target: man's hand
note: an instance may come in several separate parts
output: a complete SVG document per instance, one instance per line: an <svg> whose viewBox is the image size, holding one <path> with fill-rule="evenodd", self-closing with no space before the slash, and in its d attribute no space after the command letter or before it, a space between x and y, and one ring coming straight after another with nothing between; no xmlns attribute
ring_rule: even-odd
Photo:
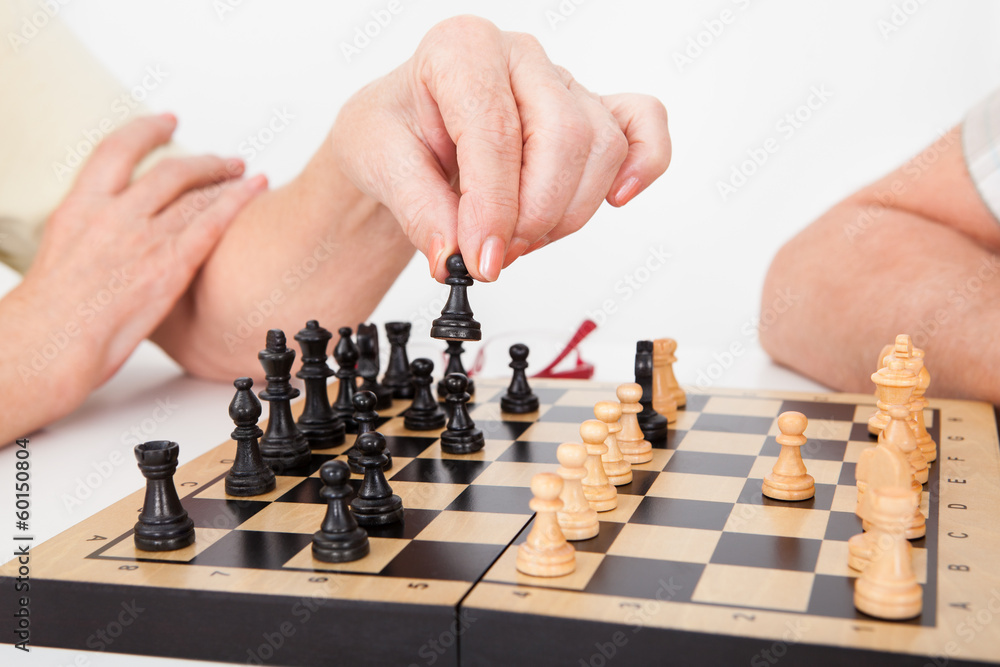
<svg viewBox="0 0 1000 667"><path fill-rule="evenodd" d="M460 250L472 277L491 282L518 257L580 229L605 199L614 206L623 206L667 169L671 151L665 108L656 98L631 94L600 96L585 89L565 70L551 63L536 39L528 34L503 32L485 20L469 16L449 19L432 28L409 61L356 94L342 109L330 137L339 167L360 190L387 206L415 246L428 257L431 273L441 282L447 276L446 257Z"/></svg>
<svg viewBox="0 0 1000 667"><path fill-rule="evenodd" d="M60 375L60 400L50 396L43 402L63 404L82 401L90 391L108 379L174 306L236 213L267 184L262 176L239 182L244 166L240 160L206 156L165 159L133 182L134 167L153 149L169 141L177 120L167 114L135 120L103 140L82 170L70 193L47 222L38 256L22 283L4 301L5 311L17 313L19 321L13 323L43 342L48 334L75 325L81 329L58 363L50 364L40 376ZM22 377L24 384L44 384L45 377ZM17 350L18 355L30 354L31 344ZM26 360L18 358L9 370Z"/></svg>

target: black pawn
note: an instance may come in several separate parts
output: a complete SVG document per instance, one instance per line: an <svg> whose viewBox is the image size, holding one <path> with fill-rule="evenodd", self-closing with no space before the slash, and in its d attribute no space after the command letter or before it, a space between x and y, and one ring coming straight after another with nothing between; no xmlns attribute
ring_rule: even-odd
<svg viewBox="0 0 1000 667"><path fill-rule="evenodd" d="M446 377L454 373L458 373L467 377L468 385L466 391L471 395L475 393L475 385L473 380L468 378L468 374L465 369L462 362L461 356L464 351L461 341L448 340L447 343L447 348L446 352L448 359L444 373L444 377L437 383L437 390L439 398L446 398L448 393L446 385Z"/></svg>
<svg viewBox="0 0 1000 667"><path fill-rule="evenodd" d="M532 392L526 376L527 360L529 349L525 344L517 343L508 348L512 360L509 366L513 371L511 382L506 393L501 399L501 411L518 415L536 411L539 407L539 401L536 395Z"/></svg>
<svg viewBox="0 0 1000 667"><path fill-rule="evenodd" d="M237 391L229 407L229 415L237 426L230 436L237 442L233 465L225 479L225 493L232 496L255 496L269 492L277 486L274 473L263 461L257 440L264 434L256 424L262 412L261 404L251 390L253 383L250 377L242 377L233 382Z"/></svg>
<svg viewBox="0 0 1000 667"><path fill-rule="evenodd" d="M485 443L484 436L481 430L476 428L467 408L467 404L471 397L467 391L468 379L464 374L452 373L445 378L446 387L448 391L447 400L450 407L451 415L447 423L447 428L441 435L441 451L452 454L469 454L483 449Z"/></svg>
<svg viewBox="0 0 1000 667"><path fill-rule="evenodd" d="M187 547L195 542L194 523L182 506L173 482L173 476L176 470L179 448L177 442L163 441L151 441L135 446L134 451L140 470L147 481L144 503L134 530L134 542L138 549L148 551L170 551Z"/></svg>
<svg viewBox="0 0 1000 667"><path fill-rule="evenodd" d="M377 398L376 409L383 410L391 407L393 398L392 390L379 383L377 378L380 368L378 330L376 325L360 323L357 330L357 344L359 351L359 358L357 366L357 373L364 379L359 389L373 392Z"/></svg>
<svg viewBox="0 0 1000 667"><path fill-rule="evenodd" d="M339 367L336 373L338 380L338 391L337 396L332 406L333 413L339 418L343 420L346 432L355 433L357 429L357 423L354 419L354 406L353 399L357 389L356 380L357 376L356 365L358 358L358 350L351 337L352 331L349 327L343 327L338 330L340 338L334 350L333 355Z"/></svg>
<svg viewBox="0 0 1000 667"><path fill-rule="evenodd" d="M378 415L375 409L377 405L376 395L370 391L359 390L353 398L355 410L354 417L358 425L358 438L365 433L375 432ZM360 462L361 453L357 446L357 439L354 445L346 451L351 472L360 474L365 471ZM383 469L388 471L392 466L392 460L390 452L385 451L386 463Z"/></svg>
<svg viewBox="0 0 1000 667"><path fill-rule="evenodd" d="M455 254L447 259L446 266L450 275L445 281L450 287L449 297L439 318L433 321L430 334L432 338L448 340L463 340L476 341L481 340L481 325L475 320L467 295L467 288L473 284L473 280L469 275L461 255Z"/></svg>
<svg viewBox="0 0 1000 667"><path fill-rule="evenodd" d="M406 348L411 330L411 324L407 322L388 322L385 326L387 337L390 343L390 353L386 371L382 381L383 386L391 390L394 398L407 399L414 398L414 389L412 383L412 376Z"/></svg>
<svg viewBox="0 0 1000 667"><path fill-rule="evenodd" d="M360 462L364 469L364 478L356 497L351 502L350 508L360 526L378 526L400 521L403 517L403 509L400 497L394 494L384 475L383 468L385 461L384 449L386 444L383 436L376 431L360 435L356 443L361 453Z"/></svg>
<svg viewBox="0 0 1000 667"><path fill-rule="evenodd" d="M260 449L264 463L279 472L306 464L312 459L308 441L296 425L290 409L290 401L299 396L299 390L290 385L290 373L295 355L294 350L287 348L285 336L281 330L273 329L267 332L266 348L258 353L258 357L266 373L267 387L258 396L270 403L268 426L260 442Z"/></svg>
<svg viewBox="0 0 1000 667"><path fill-rule="evenodd" d="M413 361L411 365L415 395L410 407L406 411L404 417L404 427L409 430L420 431L433 430L445 427L447 416L433 396L430 386L433 382L431 375L434 366L431 360L424 358L420 358Z"/></svg>
<svg viewBox="0 0 1000 667"><path fill-rule="evenodd" d="M327 364L327 346L332 337L331 333L319 325L316 320L311 320L295 336L302 350L302 366L295 376L305 381L305 405L297 423L300 431L305 435L312 449L327 449L344 443L345 428L342 420L335 415L331 408L327 391L327 378L334 374Z"/></svg>
<svg viewBox="0 0 1000 667"><path fill-rule="evenodd" d="M327 510L320 529L312 537L312 552L315 559L326 562L347 562L357 560L367 555L370 550L369 539L366 531L360 527L348 507L348 498L353 492L349 484L350 473L346 464L339 460L331 460L324 463L320 470L320 477L324 484L319 494L327 502Z"/></svg>
<svg viewBox="0 0 1000 667"><path fill-rule="evenodd" d="M645 439L651 442L665 440L667 435L668 419L653 409L652 405L653 393L652 387L653 369L653 341L637 341L634 372L635 376L635 382L642 387L642 395L640 402L642 409L637 415L638 422Z"/></svg>

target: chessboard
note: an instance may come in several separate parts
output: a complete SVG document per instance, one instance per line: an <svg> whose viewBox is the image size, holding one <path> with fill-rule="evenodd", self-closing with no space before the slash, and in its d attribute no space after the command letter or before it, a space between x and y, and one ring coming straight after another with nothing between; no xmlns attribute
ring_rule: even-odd
<svg viewBox="0 0 1000 667"><path fill-rule="evenodd" d="M541 408L530 415L501 414L499 402L506 383L478 379L470 413L487 438L484 450L464 457L442 453L437 431L411 432L403 427L403 400L381 414L378 426L394 459L387 479L406 507L403 523L368 529L372 553L358 561L335 564L314 560L309 547L324 514L318 471L323 462L342 455L354 438L333 449L313 452L309 466L280 473L275 491L252 498L228 497L223 483L236 447L232 440L189 462L181 464L173 480L195 525L196 543L179 551L154 553L136 550L131 533L144 497L141 490L31 550L32 643L44 646L256 664L321 665L336 663L425 665L554 664L603 666L612 664L749 665L794 664L829 665L960 665L1000 659L1000 451L994 409L982 403L933 399L925 417L940 451L922 495L928 535L911 543L925 602L920 617L904 622L879 621L855 610L852 600L854 574L847 566L847 539L862 530L855 509L854 467L862 451L873 444L866 423L874 408L874 396L731 390L688 391L687 404L648 464L635 466L633 482L618 488L618 509L601 513L598 537L575 543L577 568L570 576L542 579L517 573L515 552L532 526L530 480L538 472L556 472L558 444L579 441L579 424L593 417L593 403L615 398L615 386L574 380L531 380ZM817 484L815 498L799 502L774 501L761 495L761 481L777 459L777 415L792 409L810 418L802 455ZM14 560L0 568L0 587L12 586L18 564ZM0 614L14 614L15 595L3 596Z"/></svg>

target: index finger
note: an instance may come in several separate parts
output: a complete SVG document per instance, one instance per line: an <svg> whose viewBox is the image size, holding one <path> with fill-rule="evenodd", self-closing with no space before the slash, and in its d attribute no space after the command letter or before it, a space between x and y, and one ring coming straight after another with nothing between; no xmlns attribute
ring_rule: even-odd
<svg viewBox="0 0 1000 667"><path fill-rule="evenodd" d="M93 154L81 170L72 190L104 194L117 194L129 185L135 167L155 148L168 142L176 126L176 118L171 114L163 114L156 116L141 117L127 124L109 135L98 145Z"/></svg>
<svg viewBox="0 0 1000 667"><path fill-rule="evenodd" d="M497 279L518 215L518 195L523 141L518 110L511 90L507 54L498 30L486 21L472 17L460 17L440 24L428 34L428 39L441 42L440 48L428 48L429 57L419 65L420 81L436 104L447 133L455 144L461 195L458 208L457 241L470 274L477 280L490 281Z"/></svg>

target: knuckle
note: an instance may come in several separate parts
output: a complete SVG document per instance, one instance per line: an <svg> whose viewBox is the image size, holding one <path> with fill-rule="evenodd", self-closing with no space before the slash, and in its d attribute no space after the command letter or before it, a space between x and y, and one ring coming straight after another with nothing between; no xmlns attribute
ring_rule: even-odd
<svg viewBox="0 0 1000 667"><path fill-rule="evenodd" d="M613 163L619 166L626 158L629 146L628 141L617 125L613 126L608 125L603 131L600 137L595 141L594 148L595 152L604 156L609 163Z"/></svg>
<svg viewBox="0 0 1000 667"><path fill-rule="evenodd" d="M158 163L154 169L158 178L167 181L176 181L185 178L191 169L185 160L177 158L165 158Z"/></svg>
<svg viewBox="0 0 1000 667"><path fill-rule="evenodd" d="M516 48L538 52L545 52L540 42L535 36L528 33L515 32L509 34L511 41Z"/></svg>

